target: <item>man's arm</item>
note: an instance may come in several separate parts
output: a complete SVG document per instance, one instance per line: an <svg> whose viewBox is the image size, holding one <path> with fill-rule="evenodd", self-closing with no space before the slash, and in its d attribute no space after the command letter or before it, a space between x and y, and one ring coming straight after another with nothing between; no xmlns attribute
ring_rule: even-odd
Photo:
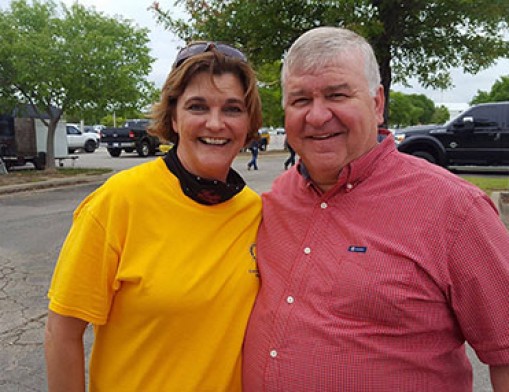
<svg viewBox="0 0 509 392"><path fill-rule="evenodd" d="M48 388L50 392L85 392L85 386L84 351L83 340L83 335L88 322L77 318L62 316L49 310L45 334L45 349L47 370Z"/></svg>
<svg viewBox="0 0 509 392"><path fill-rule="evenodd" d="M490 377L494 392L509 392L509 365L502 366L489 366L490 372Z"/></svg>

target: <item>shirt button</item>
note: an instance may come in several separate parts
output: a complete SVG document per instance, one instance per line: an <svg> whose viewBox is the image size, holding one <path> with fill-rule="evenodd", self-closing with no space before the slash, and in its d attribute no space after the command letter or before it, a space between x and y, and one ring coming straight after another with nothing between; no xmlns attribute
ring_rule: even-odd
<svg viewBox="0 0 509 392"><path fill-rule="evenodd" d="M294 297L292 296L288 296L287 299L287 303L289 304L293 304L294 302Z"/></svg>
<svg viewBox="0 0 509 392"><path fill-rule="evenodd" d="M305 249L304 247L304 252L307 256L308 255L311 253L311 248L307 247Z"/></svg>
<svg viewBox="0 0 509 392"><path fill-rule="evenodd" d="M322 202L320 206L322 209L326 209L328 206L329 205L325 202Z"/></svg>
<svg viewBox="0 0 509 392"><path fill-rule="evenodd" d="M272 350L270 351L270 355L272 358L276 358L278 354L276 350Z"/></svg>
<svg viewBox="0 0 509 392"><path fill-rule="evenodd" d="M347 189L349 190L353 189L353 184L349 183L347 183L346 186Z"/></svg>

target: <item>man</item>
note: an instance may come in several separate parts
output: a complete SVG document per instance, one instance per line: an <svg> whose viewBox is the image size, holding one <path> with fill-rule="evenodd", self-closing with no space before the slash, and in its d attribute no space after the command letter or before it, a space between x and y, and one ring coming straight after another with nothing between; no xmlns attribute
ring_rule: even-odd
<svg viewBox="0 0 509 392"><path fill-rule="evenodd" d="M263 220L258 239L258 260L262 285L247 330L244 364L244 388L245 392L274 391L418 391L451 392L472 390L472 369L465 352L466 340L475 349L480 359L489 365L494 391L509 391L509 236L490 200L483 192L443 169L397 151L391 136L377 143L378 126L383 120L384 96L376 60L369 44L353 32L339 28L323 27L308 31L292 45L285 59L282 74L286 132L290 143L301 158L299 164L276 179L271 192L263 196Z"/></svg>

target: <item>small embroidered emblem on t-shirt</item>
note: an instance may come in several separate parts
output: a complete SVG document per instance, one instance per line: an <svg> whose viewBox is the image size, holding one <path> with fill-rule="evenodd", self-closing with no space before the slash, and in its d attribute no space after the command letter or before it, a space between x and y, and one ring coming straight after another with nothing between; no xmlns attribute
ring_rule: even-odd
<svg viewBox="0 0 509 392"><path fill-rule="evenodd" d="M367 251L367 247L363 246L356 246L352 245L348 247L348 251L350 252L361 253L366 253Z"/></svg>

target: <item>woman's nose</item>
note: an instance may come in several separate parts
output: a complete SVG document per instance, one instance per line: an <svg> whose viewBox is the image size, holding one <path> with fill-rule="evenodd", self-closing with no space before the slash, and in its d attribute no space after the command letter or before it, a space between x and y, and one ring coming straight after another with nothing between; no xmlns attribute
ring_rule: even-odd
<svg viewBox="0 0 509 392"><path fill-rule="evenodd" d="M221 111L212 110L209 115L206 125L209 129L213 130L222 129L224 126L224 122Z"/></svg>

